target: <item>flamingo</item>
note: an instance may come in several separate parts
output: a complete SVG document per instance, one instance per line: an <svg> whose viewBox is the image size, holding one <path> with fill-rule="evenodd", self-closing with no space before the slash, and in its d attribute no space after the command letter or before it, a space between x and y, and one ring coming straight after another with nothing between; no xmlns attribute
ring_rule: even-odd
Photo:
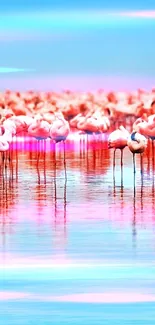
<svg viewBox="0 0 155 325"><path fill-rule="evenodd" d="M2 126L3 124L3 127L7 130L9 130L13 137L16 133L16 124L13 122L15 121L13 121L8 118L9 119L4 120Z"/></svg>
<svg viewBox="0 0 155 325"><path fill-rule="evenodd" d="M65 174L65 178L67 178L66 169L65 151L65 141L67 137L69 134L70 130L69 123L65 120L61 114L55 114L55 120L52 124L50 128L50 136L52 140L56 143L63 141L64 147L64 164ZM55 149L56 151L56 146ZM55 163L56 165L56 160Z"/></svg>
<svg viewBox="0 0 155 325"><path fill-rule="evenodd" d="M131 135L129 139L127 144L129 149L133 154L133 162L134 170L134 174L136 173L135 158L135 154L140 154L141 158L141 173L143 172L142 167L142 155L144 152L147 146L147 138L139 133L134 131Z"/></svg>
<svg viewBox="0 0 155 325"><path fill-rule="evenodd" d="M3 145L4 143L7 148L7 142L9 146L9 157L8 157L10 164L11 162L11 157L10 148L10 144L12 141L13 136L12 132L12 128L11 130L7 128L6 128L2 125L0 125L0 138L3 139ZM7 157L6 158L7 160Z"/></svg>
<svg viewBox="0 0 155 325"><path fill-rule="evenodd" d="M153 168L154 166L154 149L155 131L155 113L154 115L150 115L147 119L148 120L144 120L141 118L137 119L133 125L133 130L137 131L138 132L148 138L152 140L152 156Z"/></svg>
<svg viewBox="0 0 155 325"><path fill-rule="evenodd" d="M0 150L2 157L3 167L4 165L5 157L5 151L6 153L9 149L9 144L5 137L3 136L5 135L0 135ZM6 165L4 166L6 167L8 166Z"/></svg>
<svg viewBox="0 0 155 325"><path fill-rule="evenodd" d="M50 135L50 124L42 119L35 119L32 123L28 128L28 135L33 136L37 141L38 139L38 145L37 164L39 163L39 159L40 151L39 141L44 140L46 140Z"/></svg>
<svg viewBox="0 0 155 325"><path fill-rule="evenodd" d="M77 125L77 128L82 131L83 131L87 134L91 134L99 132L99 121L98 119L88 115L88 116L81 118Z"/></svg>
<svg viewBox="0 0 155 325"><path fill-rule="evenodd" d="M119 149L121 150L121 174L122 176L123 168L123 151L124 149L127 145L128 139L130 135L128 131L121 125L119 128L111 133L108 139L108 148L114 148L113 165L113 175L115 171L115 160L116 150Z"/></svg>

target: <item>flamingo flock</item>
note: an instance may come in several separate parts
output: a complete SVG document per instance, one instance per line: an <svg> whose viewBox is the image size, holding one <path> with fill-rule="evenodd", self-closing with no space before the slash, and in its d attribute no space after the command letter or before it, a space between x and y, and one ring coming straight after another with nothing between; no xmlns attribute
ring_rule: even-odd
<svg viewBox="0 0 155 325"><path fill-rule="evenodd" d="M45 141L49 138L55 145L55 149L57 143L62 141L64 144L64 154L65 152L65 141L71 132L76 132L80 134L91 134L96 135L104 133L108 135L108 147L114 149L114 154L113 165L115 170L115 153L118 148L121 152L121 170L123 167L123 150L127 146L133 155L134 174L136 170L135 165L135 154L140 154L142 163L142 156L147 147L148 141L152 141L152 147L154 153L155 127L155 88L151 92L147 92L140 89L131 93L119 92L112 92L106 93L103 89L93 93L77 93L66 91L61 93L49 92L36 92L32 91L26 92L12 92L8 90L4 93L0 93L0 150L4 161L4 153L9 150L13 137L18 137L18 135L27 135L36 139L38 143L38 161L39 159L39 145L40 141Z"/></svg>

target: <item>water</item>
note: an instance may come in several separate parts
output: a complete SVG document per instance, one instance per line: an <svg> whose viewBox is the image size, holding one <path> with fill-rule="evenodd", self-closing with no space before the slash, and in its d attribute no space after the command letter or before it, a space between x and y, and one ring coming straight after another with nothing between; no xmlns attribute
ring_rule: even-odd
<svg viewBox="0 0 155 325"><path fill-rule="evenodd" d="M134 180L132 161L132 156L128 150L124 149L124 165L123 176L121 180L120 159L120 152L116 153L116 166L115 175L113 179L113 151L108 151L106 142L98 138L87 143L86 139L81 141L73 139L67 141L65 156L67 180L65 176L64 153L63 144L57 144L55 154L53 145L49 142L40 146L39 166L36 162L37 157L36 142L28 143L14 143L11 155L13 161L0 178L0 305L1 314L0 324L25 324L43 325L50 324L111 324L154 324L155 314L155 248L154 239L155 235L154 164L150 145L144 157L143 177L141 177L139 156L136 157L136 175Z"/></svg>

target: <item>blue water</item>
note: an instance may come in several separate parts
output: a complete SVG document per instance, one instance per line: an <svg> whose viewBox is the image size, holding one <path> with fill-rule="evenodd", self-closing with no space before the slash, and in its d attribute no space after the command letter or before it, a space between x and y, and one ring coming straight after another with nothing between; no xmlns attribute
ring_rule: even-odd
<svg viewBox="0 0 155 325"><path fill-rule="evenodd" d="M105 148L104 144L100 143L94 152L94 144L89 144L89 151L80 146L79 142L66 142L67 182L65 178L63 156L63 147L61 143L57 144L57 151L56 172L53 152L49 142L46 146L46 155L40 154L39 170L36 163L35 143L31 145L32 153L28 151L30 147L20 144L17 152L15 147L13 153L13 180L8 167L5 177L0 177L0 307L1 313L0 324L32 324L36 325L51 324L122 324L154 324L155 316L155 254L154 237L155 233L153 164L152 157L146 154L144 158L144 174L141 180L139 156L136 160L137 170L135 182L137 187L134 192L134 178L131 154L125 149L124 164L123 186L121 186L120 163L119 151L116 156L116 164L115 183L113 182L112 167L113 152ZM107 298L110 293L112 298Z"/></svg>
<svg viewBox="0 0 155 325"><path fill-rule="evenodd" d="M58 304L52 303L52 305L47 303L39 303L29 302L26 306L22 303L12 303L7 305L7 308L3 307L4 313L4 317L2 313L3 318L0 320L0 324L20 324L24 325L33 324L52 324L50 323L59 324L78 324L82 325L83 323L92 325L97 324L110 325L121 325L138 324L136 325L154 324L155 314L154 304L135 304L121 305L117 304L105 305L97 305L95 304L90 306L89 304L81 305L83 304ZM29 318L26 316L29 315Z"/></svg>

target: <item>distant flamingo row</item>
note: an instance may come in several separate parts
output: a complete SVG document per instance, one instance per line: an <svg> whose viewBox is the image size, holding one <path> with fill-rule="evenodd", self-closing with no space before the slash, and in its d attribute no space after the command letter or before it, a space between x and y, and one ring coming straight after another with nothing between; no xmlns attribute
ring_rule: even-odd
<svg viewBox="0 0 155 325"><path fill-rule="evenodd" d="M50 123L53 119L53 114L58 112L62 114L64 118L68 121L71 128L76 128L81 131L100 132L107 132L113 122L117 124L118 121L125 118L132 117L136 118L149 116L155 114L155 89L149 92L144 91L140 89L132 93L120 92L112 92L106 93L103 89L96 92L82 93L77 93L69 91L65 91L61 93L49 92L37 92L33 91L25 92L17 92L7 91L3 93L0 93L0 113L1 121L12 116L28 116L34 118L41 118Z"/></svg>
<svg viewBox="0 0 155 325"><path fill-rule="evenodd" d="M39 141L49 138L56 143L62 141L64 142L72 129L73 128L88 134L110 133L112 126L119 127L109 135L109 148L121 149L121 163L123 158L123 150L127 145L133 154L138 153L142 154L147 146L147 139L155 140L155 89L149 93L139 90L133 93L117 93L113 92L107 93L101 90L95 93L78 94L67 91L60 94L54 93L43 93L29 92L23 93L7 91L0 94L0 113L1 117L0 132L0 151L3 152L7 151L12 140L13 136L23 133L35 138ZM125 118L130 116L134 118L131 124L132 130L131 135L126 127L125 129ZM120 125L119 119L124 125Z"/></svg>

